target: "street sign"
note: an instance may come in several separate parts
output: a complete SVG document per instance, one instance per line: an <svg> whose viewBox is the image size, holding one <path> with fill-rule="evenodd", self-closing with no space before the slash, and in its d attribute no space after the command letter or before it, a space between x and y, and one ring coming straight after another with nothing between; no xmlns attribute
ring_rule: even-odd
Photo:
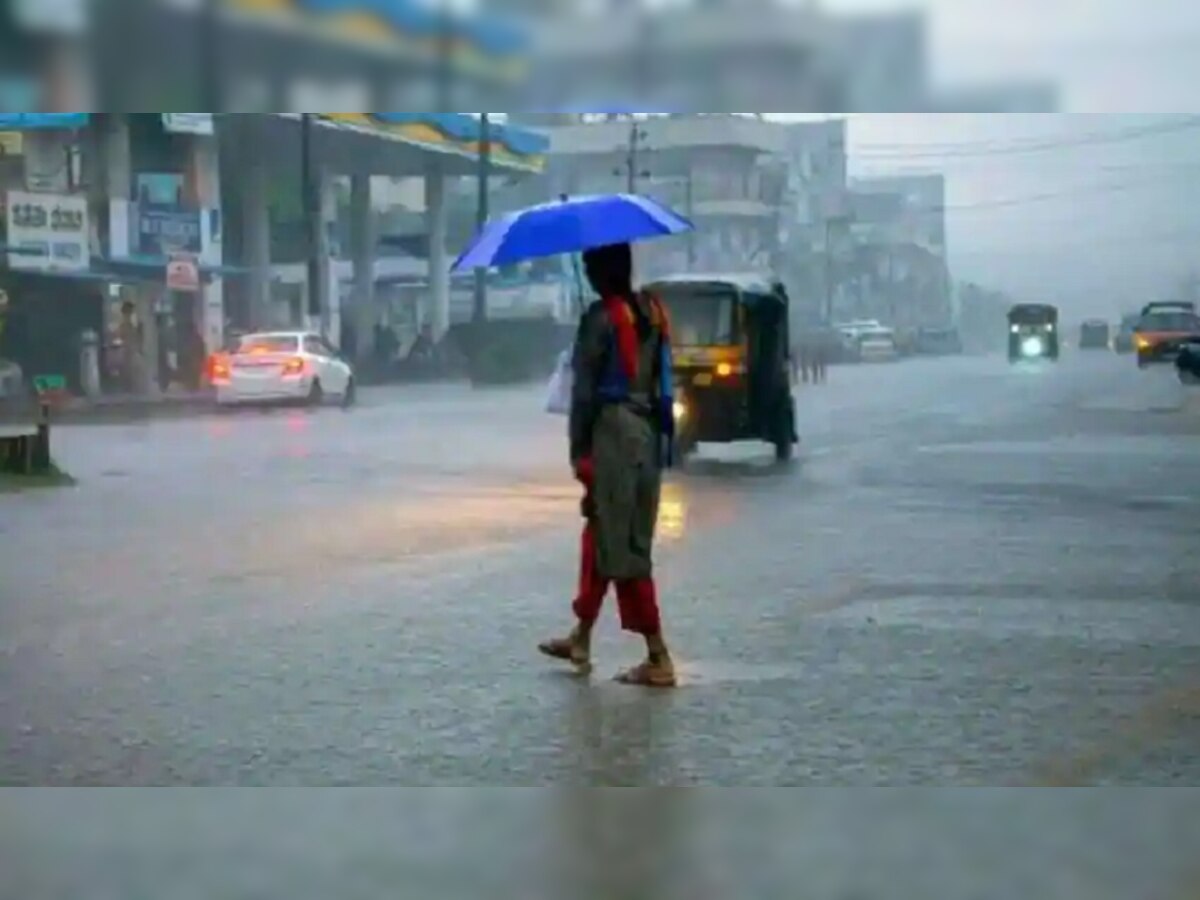
<svg viewBox="0 0 1200 900"><path fill-rule="evenodd" d="M62 375L38 375L33 378L34 387L39 395L52 393L66 390L66 378Z"/></svg>
<svg viewBox="0 0 1200 900"><path fill-rule="evenodd" d="M201 288L201 278L197 258L187 254L174 254L167 265L167 286L169 290L187 293L198 293Z"/></svg>
<svg viewBox="0 0 1200 900"><path fill-rule="evenodd" d="M62 375L37 375L32 379L34 388L39 403L44 409L64 407L70 398L66 377Z"/></svg>

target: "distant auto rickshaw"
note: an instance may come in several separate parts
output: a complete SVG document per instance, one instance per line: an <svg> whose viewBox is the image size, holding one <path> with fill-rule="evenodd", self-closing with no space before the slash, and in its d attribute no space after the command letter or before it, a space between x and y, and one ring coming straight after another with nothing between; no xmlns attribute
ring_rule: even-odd
<svg viewBox="0 0 1200 900"><path fill-rule="evenodd" d="M730 443L759 439L773 445L778 461L790 460L798 442L792 387L789 330L789 299L782 285L752 276L688 276L668 278L646 286L665 303L671 317L679 456L684 459L699 443Z"/></svg>
<svg viewBox="0 0 1200 900"><path fill-rule="evenodd" d="M1108 349L1110 345L1110 326L1105 320L1093 319L1083 323L1080 330L1080 340L1079 347L1084 350L1093 349Z"/></svg>
<svg viewBox="0 0 1200 900"><path fill-rule="evenodd" d="M1056 307L1046 304L1018 304L1010 309L1008 316L1009 328L1009 361L1014 362L1043 359L1058 360L1060 353L1060 343L1058 329L1058 311Z"/></svg>

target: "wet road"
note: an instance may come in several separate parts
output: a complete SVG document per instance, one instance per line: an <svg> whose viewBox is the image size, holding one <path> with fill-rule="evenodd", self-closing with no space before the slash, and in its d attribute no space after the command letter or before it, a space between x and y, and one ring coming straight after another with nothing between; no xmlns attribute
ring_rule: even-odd
<svg viewBox="0 0 1200 900"><path fill-rule="evenodd" d="M604 681L639 652L608 617L597 644L599 676L589 684L560 675L533 654L535 642L566 627L579 526L577 495L566 475L561 421L539 413L540 391L471 392L457 387L370 393L359 410L253 412L138 425L61 428L57 448L78 489L0 497L0 782L21 784L552 785L1200 784L1200 391L1189 397L1166 372L1137 373L1126 358L1070 356L1060 366L1011 371L1000 360L962 359L835 371L833 385L801 395L802 461L779 470L754 448L708 453L666 487L659 552L666 614L686 683L674 694L644 694Z"/></svg>

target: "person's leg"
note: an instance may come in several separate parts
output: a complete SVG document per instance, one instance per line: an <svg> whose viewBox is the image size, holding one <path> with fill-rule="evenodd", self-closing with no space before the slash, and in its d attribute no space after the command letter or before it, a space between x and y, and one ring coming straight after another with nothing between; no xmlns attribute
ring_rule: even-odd
<svg viewBox="0 0 1200 900"><path fill-rule="evenodd" d="M567 637L546 641L539 645L540 652L552 658L570 662L582 670L590 667L591 635L600 614L608 587L608 581L599 574L597 563L597 548L595 527L589 518L584 527L581 539L578 590L572 609L577 621L576 626Z"/></svg>
<svg viewBox="0 0 1200 900"><path fill-rule="evenodd" d="M658 513L661 489L661 472L655 458L647 458L636 473L636 500L632 532L631 551L638 564L631 577L617 580L617 594L623 628L642 637L646 641L647 657L645 662L620 676L619 680L628 684L656 687L673 687L676 682L674 666L663 635L663 629L652 565L652 548Z"/></svg>
<svg viewBox="0 0 1200 900"><path fill-rule="evenodd" d="M628 684L652 687L675 687L676 675L672 658L664 638L656 584L652 577L617 582L617 593L623 630L640 635L646 641L647 655L645 662L618 676L618 680Z"/></svg>
<svg viewBox="0 0 1200 900"><path fill-rule="evenodd" d="M590 654L591 634L602 610L605 597L609 586L608 581L601 576L598 571L595 529L590 521L584 526L581 543L581 554L578 593L572 607L578 623L574 633L580 646Z"/></svg>

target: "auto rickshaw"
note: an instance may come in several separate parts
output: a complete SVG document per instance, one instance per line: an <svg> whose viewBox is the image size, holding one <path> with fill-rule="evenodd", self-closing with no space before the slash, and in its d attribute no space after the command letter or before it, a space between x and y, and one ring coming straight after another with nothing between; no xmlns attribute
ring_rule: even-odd
<svg viewBox="0 0 1200 900"><path fill-rule="evenodd" d="M792 386L789 329L789 299L782 285L756 276L687 276L668 278L646 286L666 304L671 320L674 360L678 454L682 460L700 443L729 443L760 439L774 446L777 461L789 461L798 442Z"/></svg>
<svg viewBox="0 0 1200 900"><path fill-rule="evenodd" d="M1018 304L1011 308L1008 315L1009 329L1009 359L1011 363L1041 359L1058 360L1060 351L1057 308L1047 304Z"/></svg>

